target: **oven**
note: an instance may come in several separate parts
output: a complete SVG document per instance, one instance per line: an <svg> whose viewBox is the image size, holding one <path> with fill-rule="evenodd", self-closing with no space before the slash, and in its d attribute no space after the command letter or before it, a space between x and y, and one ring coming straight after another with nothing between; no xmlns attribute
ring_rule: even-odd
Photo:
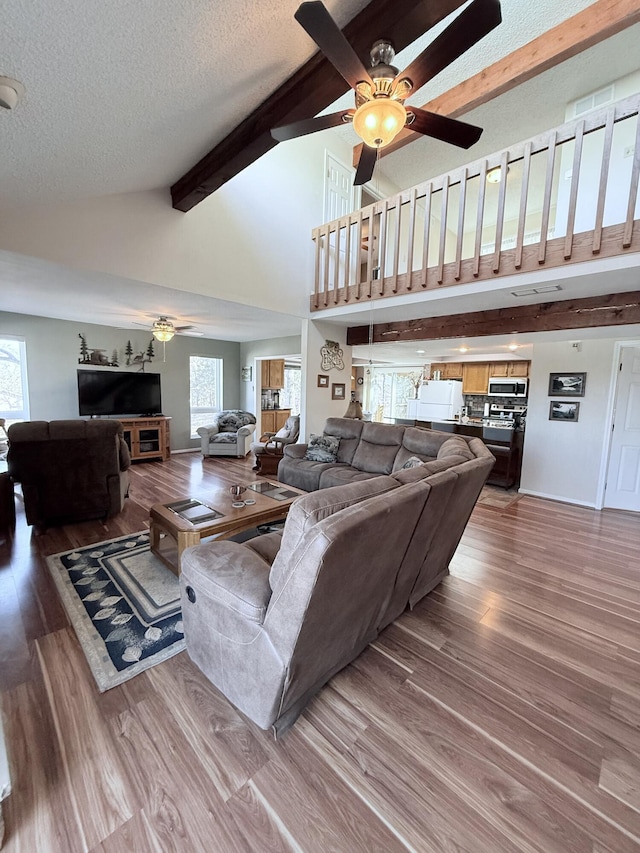
<svg viewBox="0 0 640 853"><path fill-rule="evenodd" d="M518 397L527 398L528 383L527 379L517 378L494 377L489 379L488 392L488 396L501 397Z"/></svg>

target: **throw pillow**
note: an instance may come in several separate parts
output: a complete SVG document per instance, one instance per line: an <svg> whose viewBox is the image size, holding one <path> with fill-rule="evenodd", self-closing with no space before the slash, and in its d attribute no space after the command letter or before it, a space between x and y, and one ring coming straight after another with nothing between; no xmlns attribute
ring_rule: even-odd
<svg viewBox="0 0 640 853"><path fill-rule="evenodd" d="M422 460L415 456L410 456L401 467L401 470L414 468L424 464Z"/></svg>
<svg viewBox="0 0 640 853"><path fill-rule="evenodd" d="M316 435L312 434L304 457L307 460L325 463L336 462L340 440L338 437L327 435Z"/></svg>

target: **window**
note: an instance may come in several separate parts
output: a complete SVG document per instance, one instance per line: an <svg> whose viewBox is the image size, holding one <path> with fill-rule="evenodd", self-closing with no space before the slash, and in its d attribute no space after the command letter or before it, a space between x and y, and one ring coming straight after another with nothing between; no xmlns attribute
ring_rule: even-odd
<svg viewBox="0 0 640 853"><path fill-rule="evenodd" d="M374 421L394 422L396 418L402 419L407 417L407 401L415 398L422 376L422 367L407 367L392 369L370 368L365 377L365 401Z"/></svg>
<svg viewBox="0 0 640 853"><path fill-rule="evenodd" d="M222 409L222 377L223 363L222 359L205 356L190 356L190 404L191 438L197 438L197 429L210 423L214 414Z"/></svg>
<svg viewBox="0 0 640 853"><path fill-rule="evenodd" d="M0 418L5 418L7 428L12 422L29 420L29 406L27 382L26 355L26 348L24 339L4 337L0 339Z"/></svg>
<svg viewBox="0 0 640 853"><path fill-rule="evenodd" d="M284 386L280 394L280 407L286 409L290 409L292 414L299 414L301 409L301 369L299 365L285 363L284 378Z"/></svg>

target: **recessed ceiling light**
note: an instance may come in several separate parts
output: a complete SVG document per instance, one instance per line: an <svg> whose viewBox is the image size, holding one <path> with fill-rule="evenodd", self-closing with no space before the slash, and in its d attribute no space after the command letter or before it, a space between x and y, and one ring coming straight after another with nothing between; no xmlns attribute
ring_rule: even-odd
<svg viewBox="0 0 640 853"><path fill-rule="evenodd" d="M425 354L425 350L424 350L421 349L416 351L417 354Z"/></svg>
<svg viewBox="0 0 640 853"><path fill-rule="evenodd" d="M517 344L513 343L509 345L508 348L510 351L514 351L517 350L518 346Z"/></svg>
<svg viewBox="0 0 640 853"><path fill-rule="evenodd" d="M515 297L529 296L533 295L559 291L563 288L559 285L548 285L546 286L542 286L535 288L524 288L516 291L512 291L511 294Z"/></svg>
<svg viewBox="0 0 640 853"><path fill-rule="evenodd" d="M459 352L464 353L468 352L469 350L469 348L463 345L464 346L459 347Z"/></svg>
<svg viewBox="0 0 640 853"><path fill-rule="evenodd" d="M23 85L18 81L4 76L0 76L0 108L11 110L17 105L20 99L24 94L25 90Z"/></svg>

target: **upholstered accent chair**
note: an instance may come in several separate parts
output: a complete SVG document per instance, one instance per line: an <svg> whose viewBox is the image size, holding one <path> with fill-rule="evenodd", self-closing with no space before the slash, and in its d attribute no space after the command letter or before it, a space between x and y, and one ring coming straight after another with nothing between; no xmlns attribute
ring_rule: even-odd
<svg viewBox="0 0 640 853"><path fill-rule="evenodd" d="M214 456L226 456L243 457L250 451L251 437L255 432L256 426L256 416L250 413L240 410L222 410L215 415L211 424L198 428L197 432L201 439L201 450L203 457Z"/></svg>
<svg viewBox="0 0 640 853"><path fill-rule="evenodd" d="M124 440L122 424L116 419L77 420L33 421L13 424L9 428L8 470L11 478L22 486L27 523L31 525L49 525L111 516L121 512L129 487L130 452Z"/></svg>
<svg viewBox="0 0 640 853"><path fill-rule="evenodd" d="M265 456L282 457L285 445L294 443L299 439L300 425L300 415L290 415L281 429L276 432L264 432L260 437L260 441L251 443L250 448L256 458L256 463L253 470L260 471Z"/></svg>

